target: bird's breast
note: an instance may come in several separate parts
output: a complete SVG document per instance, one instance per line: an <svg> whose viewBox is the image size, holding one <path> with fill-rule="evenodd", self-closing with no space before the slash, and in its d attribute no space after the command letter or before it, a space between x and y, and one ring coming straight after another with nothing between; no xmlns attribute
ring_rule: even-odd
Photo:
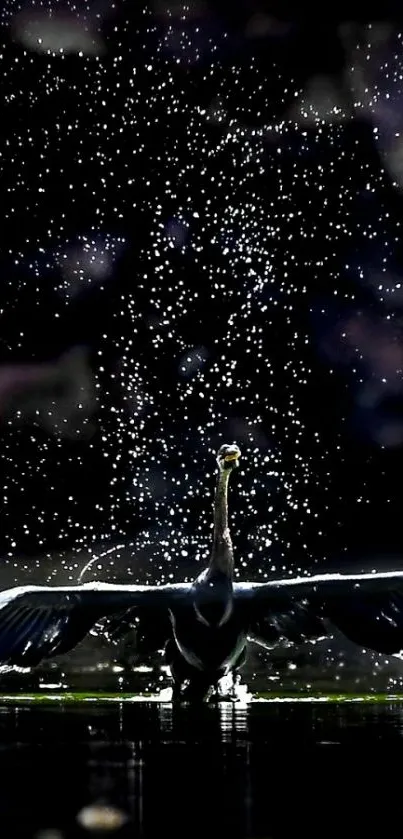
<svg viewBox="0 0 403 839"><path fill-rule="evenodd" d="M220 626L216 625L209 625L197 619L194 609L186 614L177 614L171 613L171 618L175 642L181 654L188 664L200 670L209 670L214 671L230 669L237 661L246 644L246 633L233 616Z"/></svg>

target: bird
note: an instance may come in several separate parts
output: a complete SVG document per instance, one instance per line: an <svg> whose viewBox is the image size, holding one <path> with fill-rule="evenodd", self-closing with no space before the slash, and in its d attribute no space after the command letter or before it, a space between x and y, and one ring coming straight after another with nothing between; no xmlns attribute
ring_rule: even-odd
<svg viewBox="0 0 403 839"><path fill-rule="evenodd" d="M42 660L66 654L78 645L103 620L110 621L110 626L132 628L137 618L144 619L151 629L155 622L159 629L155 636L163 636L166 662L172 678L172 702L177 703L198 703L219 696L219 682L232 677L234 685L239 681L239 672L246 660L250 644L257 644L270 650L283 641L302 643L329 636L337 629L349 640L380 653L399 654L403 648L403 571L354 574L343 573L311 575L263 581L239 581L234 579L234 550L229 528L228 491L231 476L239 465L241 451L236 443L222 445L216 455L217 475L214 499L214 515L211 551L206 567L192 581L157 585L120 584L96 581L66 586L17 586L0 592L0 666L35 668Z"/></svg>

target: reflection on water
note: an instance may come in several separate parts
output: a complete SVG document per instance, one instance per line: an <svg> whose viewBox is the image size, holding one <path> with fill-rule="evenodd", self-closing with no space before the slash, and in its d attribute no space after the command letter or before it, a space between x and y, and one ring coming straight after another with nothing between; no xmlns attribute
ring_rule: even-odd
<svg viewBox="0 0 403 839"><path fill-rule="evenodd" d="M389 796L398 775L391 765L403 756L403 705L266 705L206 707L196 711L155 704L129 704L107 705L0 708L0 794L1 824L11 825L6 837L34 837L40 829L58 828L64 837L95 835L77 823L77 814L85 807L99 803L109 804L129 817L129 821L112 834L120 837L201 836L259 837L265 839L299 835L309 813L309 835L323 835L323 811L317 804L325 798L332 810L331 826L345 836L346 808L359 808L361 820L369 810L355 790L360 766L371 764L370 782L376 787L379 806L382 802L377 784L381 776L388 779ZM380 758L379 746L386 746L387 760ZM393 804L393 814L396 818L401 804Z"/></svg>

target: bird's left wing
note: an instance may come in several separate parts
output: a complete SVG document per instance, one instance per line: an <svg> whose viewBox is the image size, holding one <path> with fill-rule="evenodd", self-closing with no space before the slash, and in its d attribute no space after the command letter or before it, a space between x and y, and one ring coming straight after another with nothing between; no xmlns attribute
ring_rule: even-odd
<svg viewBox="0 0 403 839"><path fill-rule="evenodd" d="M23 667L33 667L45 658L65 653L74 648L100 619L108 616L124 614L125 610L137 608L156 610L167 610L186 596L190 588L190 584L167 585L163 586L119 585L95 582L77 586L52 587L30 586L13 588L0 593L0 663Z"/></svg>
<svg viewBox="0 0 403 839"><path fill-rule="evenodd" d="M355 575L331 574L272 581L267 583L239 583L234 586L235 601L245 610L252 633L259 637L259 627L262 637L266 633L270 641L270 633L281 635L281 626L290 626L296 633L300 630L301 636L311 637L329 634L332 627L336 627L350 640L379 652L391 654L400 652L403 648L403 572L389 572Z"/></svg>

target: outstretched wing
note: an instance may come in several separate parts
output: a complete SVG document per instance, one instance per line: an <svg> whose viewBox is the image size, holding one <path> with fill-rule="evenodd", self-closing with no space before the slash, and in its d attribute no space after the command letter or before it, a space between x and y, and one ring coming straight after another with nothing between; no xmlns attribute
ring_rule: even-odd
<svg viewBox="0 0 403 839"><path fill-rule="evenodd" d="M346 637L358 644L382 653L393 654L403 650L403 572L398 572L353 575L331 574L282 580L265 583L241 583L234 586L235 600L246 609L252 636L266 640L287 637L287 632L307 638L329 634L333 626L338 628Z"/></svg>
<svg viewBox="0 0 403 839"><path fill-rule="evenodd" d="M100 619L111 615L124 616L128 609L133 612L135 608L166 611L187 595L191 585L186 584L159 586L128 585L124 586L102 583L89 583L81 586L61 587L51 587L29 586L10 589L0 594L0 664L16 665L22 667L33 667L45 658L65 653L74 648Z"/></svg>
<svg viewBox="0 0 403 839"><path fill-rule="evenodd" d="M289 644L299 645L308 641L316 641L327 636L330 630L326 621L310 603L294 600L287 603L279 604L269 609L254 609L248 622L249 628L247 636L249 641L270 650L280 645Z"/></svg>
<svg viewBox="0 0 403 839"><path fill-rule="evenodd" d="M130 667L148 659L158 651L162 650L171 633L172 626L168 610L164 609L141 606L131 608L120 613L101 618L90 633L103 638L114 648L113 658L117 663L126 667Z"/></svg>

